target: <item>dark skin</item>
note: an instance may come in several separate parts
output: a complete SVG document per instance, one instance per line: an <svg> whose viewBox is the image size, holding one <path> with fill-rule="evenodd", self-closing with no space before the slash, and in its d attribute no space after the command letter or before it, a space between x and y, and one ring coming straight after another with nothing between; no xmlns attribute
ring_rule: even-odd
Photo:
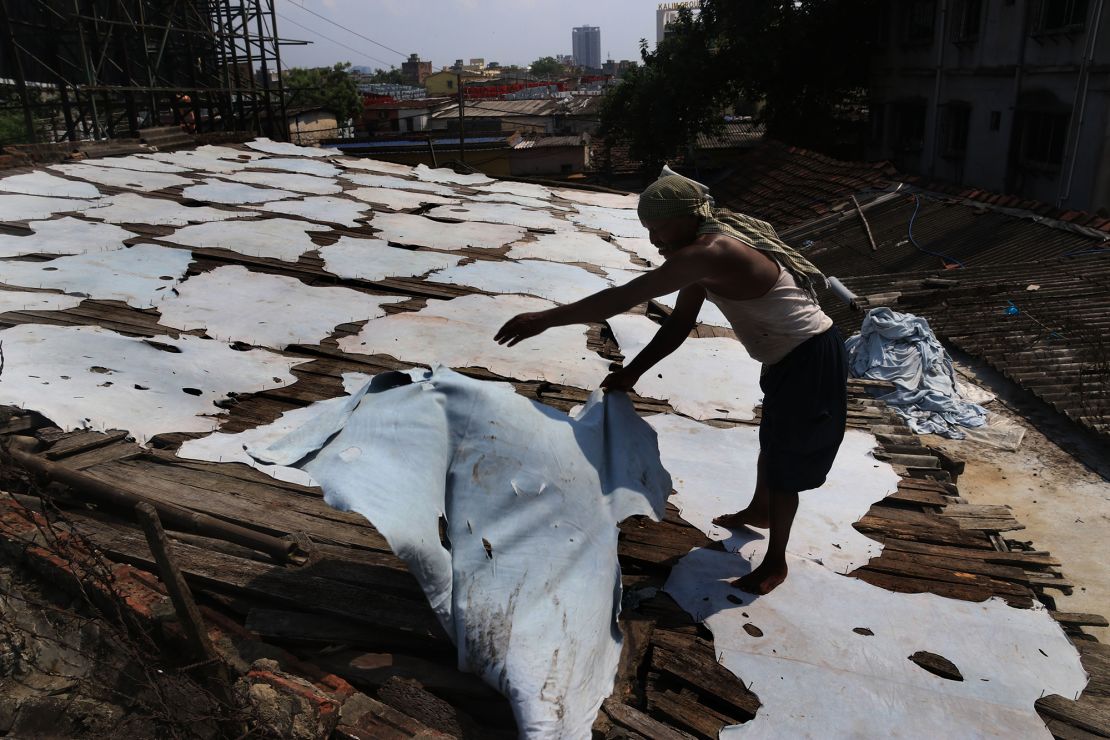
<svg viewBox="0 0 1110 740"><path fill-rule="evenodd" d="M513 346L552 327L603 321L651 299L678 291L677 305L650 343L626 366L609 374L602 382L603 389L629 391L646 371L678 348L692 332L708 290L728 299L747 300L764 296L777 281L781 267L768 256L738 240L722 235L697 235L700 218L694 215L667 219L643 221L652 243L664 258L663 265L623 285L609 288L573 303L539 312L519 314L505 323L494 337L499 344ZM733 585L749 593L765 594L781 584L787 575L786 547L798 503L798 492L771 491L765 483L762 458L757 464L757 482L753 500L745 510L715 519L715 523L730 528L751 526L770 529L767 553L760 565L747 575L733 581Z"/></svg>

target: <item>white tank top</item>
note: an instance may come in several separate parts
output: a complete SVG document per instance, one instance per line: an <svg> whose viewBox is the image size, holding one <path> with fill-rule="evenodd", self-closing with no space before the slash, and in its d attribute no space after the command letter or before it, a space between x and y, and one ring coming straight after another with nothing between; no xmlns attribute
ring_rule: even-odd
<svg viewBox="0 0 1110 740"><path fill-rule="evenodd" d="M816 302L798 286L792 275L785 269L780 268L778 279L769 291L759 298L740 300L724 298L706 290L706 298L716 305L729 321L736 335L752 358L767 365L775 364L806 340L829 329L834 324Z"/></svg>

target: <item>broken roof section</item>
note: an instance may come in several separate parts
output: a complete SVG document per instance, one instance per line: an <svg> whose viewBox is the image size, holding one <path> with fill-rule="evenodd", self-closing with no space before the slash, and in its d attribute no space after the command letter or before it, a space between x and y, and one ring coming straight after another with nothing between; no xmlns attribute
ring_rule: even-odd
<svg viewBox="0 0 1110 740"><path fill-rule="evenodd" d="M19 420L52 444L50 457L159 502L236 521L269 534L307 533L306 544L323 555L306 567L284 566L184 543L177 550L187 576L206 589L243 598L252 630L329 647L321 619L346 626L344 643L390 653L385 670L419 664L428 686L450 700L453 712L473 713L490 736L508 729L505 702L454 671L453 654L412 577L370 521L325 507L318 490L271 479L235 463L183 461L172 454L177 445L211 428L227 434L255 430L316 401L338 400L352 371L373 374L446 360L476 378L511 380L519 392L561 410L586 400L584 389L604 377L612 360L635 351L644 330L621 343L597 326L548 335L503 356L489 338L504 317L550 302L516 295L519 262L505 255L516 244L558 245L542 270L567 260L566 237L586 242L580 269L557 271L577 287L598 286L604 249L634 270L643 260L630 254L641 230L634 214L635 197L460 178L453 173L422 173L440 182L422 183L411 168L356 161L305 148L261 142L268 154L390 174L392 179L369 182L311 167L342 189L330 197L343 199L362 186L406 193L431 188L464 205L468 220L432 217L421 201L350 201L365 215L342 227L315 208L291 208L281 216L230 203L214 207L181 203L185 190L168 186L158 199L129 194L126 214L113 205L110 218L137 234L126 243L151 242L192 259L166 315L91 295L76 308L33 308L4 314L21 361L10 361L3 380L16 399L68 429L130 427L147 452L122 438L78 431L67 434L34 415ZM981 600L995 594L1024 607L1057 578L1043 554L997 553L989 534L1018 523L961 503L940 458L906 440L904 427L890 426L880 435L902 452L879 459L863 444L844 451L860 466L889 472L869 494L876 503L860 521L857 509L826 512L801 556L839 565L826 549L853 540L859 532L875 536L848 564L879 554L852 575L889 591L927 590L949 599ZM597 720L602 730L659 725L707 736L759 713L759 701L741 682L749 670L740 662L721 667L713 645L696 636L702 610L682 611L658 592L676 561L711 542L671 508L660 523L634 521L624 525L617 546L628 602L615 593L595 631L613 630L612 610L625 603L624 634L633 635L642 621L650 627L628 641L644 662L622 677ZM725 398L716 392L738 386L757 394L758 367L749 372L693 386L686 370L660 372L636 402L639 413L684 410L723 425L722 416L752 417L757 397ZM113 369L110 358L142 357L113 378L83 366L79 375L54 367L49 388L33 383L37 356L23 350L39 336L59 334L82 337L82 353L106 358L96 367ZM177 174L200 183L243 168L265 169L266 155L221 148L173 160L191 171ZM148 562L142 539L128 536L126 519L107 525L79 509L70 512L99 547L128 562ZM274 286L301 283L278 298L275 333L268 314L240 310L236 280L210 287L230 270ZM367 658L309 649L302 654L378 692L382 674L366 675ZM865 429L890 418L855 384L849 422ZM482 261L467 286L417 276L465 258ZM363 293L364 299L313 312L310 297L339 290ZM238 218L208 227L188 226L187 212L204 208ZM279 254L255 250L251 234L275 227L266 240L295 236ZM83 406L47 403L70 383L80 381ZM676 480L685 507L707 509L692 481ZM548 202L498 203L471 197L500 192ZM767 686L765 704L780 706L795 689ZM188 387L174 387L180 363L195 354ZM84 324L113 335L110 343L67 326ZM1056 637L1060 628L1041 610L1036 627ZM359 263L384 250L393 258L364 271ZM541 215L524 227L506 223L527 210ZM639 308L629 320L651 331L655 324ZM145 224L144 214L171 203L176 209ZM151 398L173 402L162 414L148 413ZM503 561L477 551L479 566L501 567ZM725 338L700 338L712 356ZM554 665L536 665L536 676L557 675ZM710 491L736 484L732 478L703 486ZM103 185L104 201L118 197L118 188ZM309 196L290 194L279 203L303 203ZM849 692L867 677L849 673ZM20 293L62 294L20 285ZM1041 690L1074 685L1068 681L1040 685ZM140 370L138 383L115 382ZM137 388L150 375L164 383ZM731 619L743 613L727 598ZM705 434L712 427L684 418ZM936 513L949 505L961 516ZM134 337L156 337L157 347Z"/></svg>

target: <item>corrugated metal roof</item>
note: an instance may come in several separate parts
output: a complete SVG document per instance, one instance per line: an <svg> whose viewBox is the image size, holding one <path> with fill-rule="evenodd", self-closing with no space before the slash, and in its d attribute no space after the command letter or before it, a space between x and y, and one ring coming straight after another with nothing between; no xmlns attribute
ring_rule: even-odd
<svg viewBox="0 0 1110 740"><path fill-rule="evenodd" d="M886 305L927 318L937 337L981 359L1057 410L1110 443L1110 245L1079 250L1072 256L1034 262L1004 262L960 269L847 277L840 279L868 305ZM846 336L858 332L862 314L850 312L830 291L821 294L823 308L832 316ZM1037 226L1026 221L1025 228Z"/></svg>
<svg viewBox="0 0 1110 740"><path fill-rule="evenodd" d="M994 209L941 196L900 193L885 202L864 211L877 247L873 251L861 221L851 206L841 209L845 216L830 223L817 223L788 230L787 240L827 273L839 276L887 274L941 268L946 264L971 266L1000 265L1049 259L1092 247L1102 242L1100 237ZM911 219L913 240L910 236Z"/></svg>
<svg viewBox="0 0 1110 740"><path fill-rule="evenodd" d="M723 149L753 146L763 138L766 126L749 121L725 123L719 132L710 134L704 133L698 133L695 146L699 149Z"/></svg>
<svg viewBox="0 0 1110 740"><path fill-rule="evenodd" d="M496 100L494 101L468 101L464 107L464 117L469 117L494 118L521 116L543 116L552 115L557 110L557 101L551 100ZM458 117L458 111L457 104L433 114L434 118Z"/></svg>
<svg viewBox="0 0 1110 740"><path fill-rule="evenodd" d="M569 135L565 136L530 137L521 139L514 147L516 149L522 149L552 147L581 146L585 145L585 140L583 136L579 135Z"/></svg>
<svg viewBox="0 0 1110 740"><path fill-rule="evenodd" d="M756 148L738 157L729 172L710 183L712 191L719 204L769 221L779 229L829 214L835 205L846 202L851 194L870 189L886 189L895 182L899 173L887 162L874 163L841 161L803 149L789 146L773 140L763 139Z"/></svg>

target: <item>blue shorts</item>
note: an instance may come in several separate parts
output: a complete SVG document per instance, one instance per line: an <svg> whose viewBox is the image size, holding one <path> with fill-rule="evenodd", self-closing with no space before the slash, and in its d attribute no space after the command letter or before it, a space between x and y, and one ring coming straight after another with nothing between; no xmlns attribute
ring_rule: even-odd
<svg viewBox="0 0 1110 740"><path fill-rule="evenodd" d="M844 436L846 422L848 362L843 340L835 326L820 334L809 338L777 363L767 368L759 381L764 394L759 434L764 481L772 491L795 492L818 488L824 483Z"/></svg>

